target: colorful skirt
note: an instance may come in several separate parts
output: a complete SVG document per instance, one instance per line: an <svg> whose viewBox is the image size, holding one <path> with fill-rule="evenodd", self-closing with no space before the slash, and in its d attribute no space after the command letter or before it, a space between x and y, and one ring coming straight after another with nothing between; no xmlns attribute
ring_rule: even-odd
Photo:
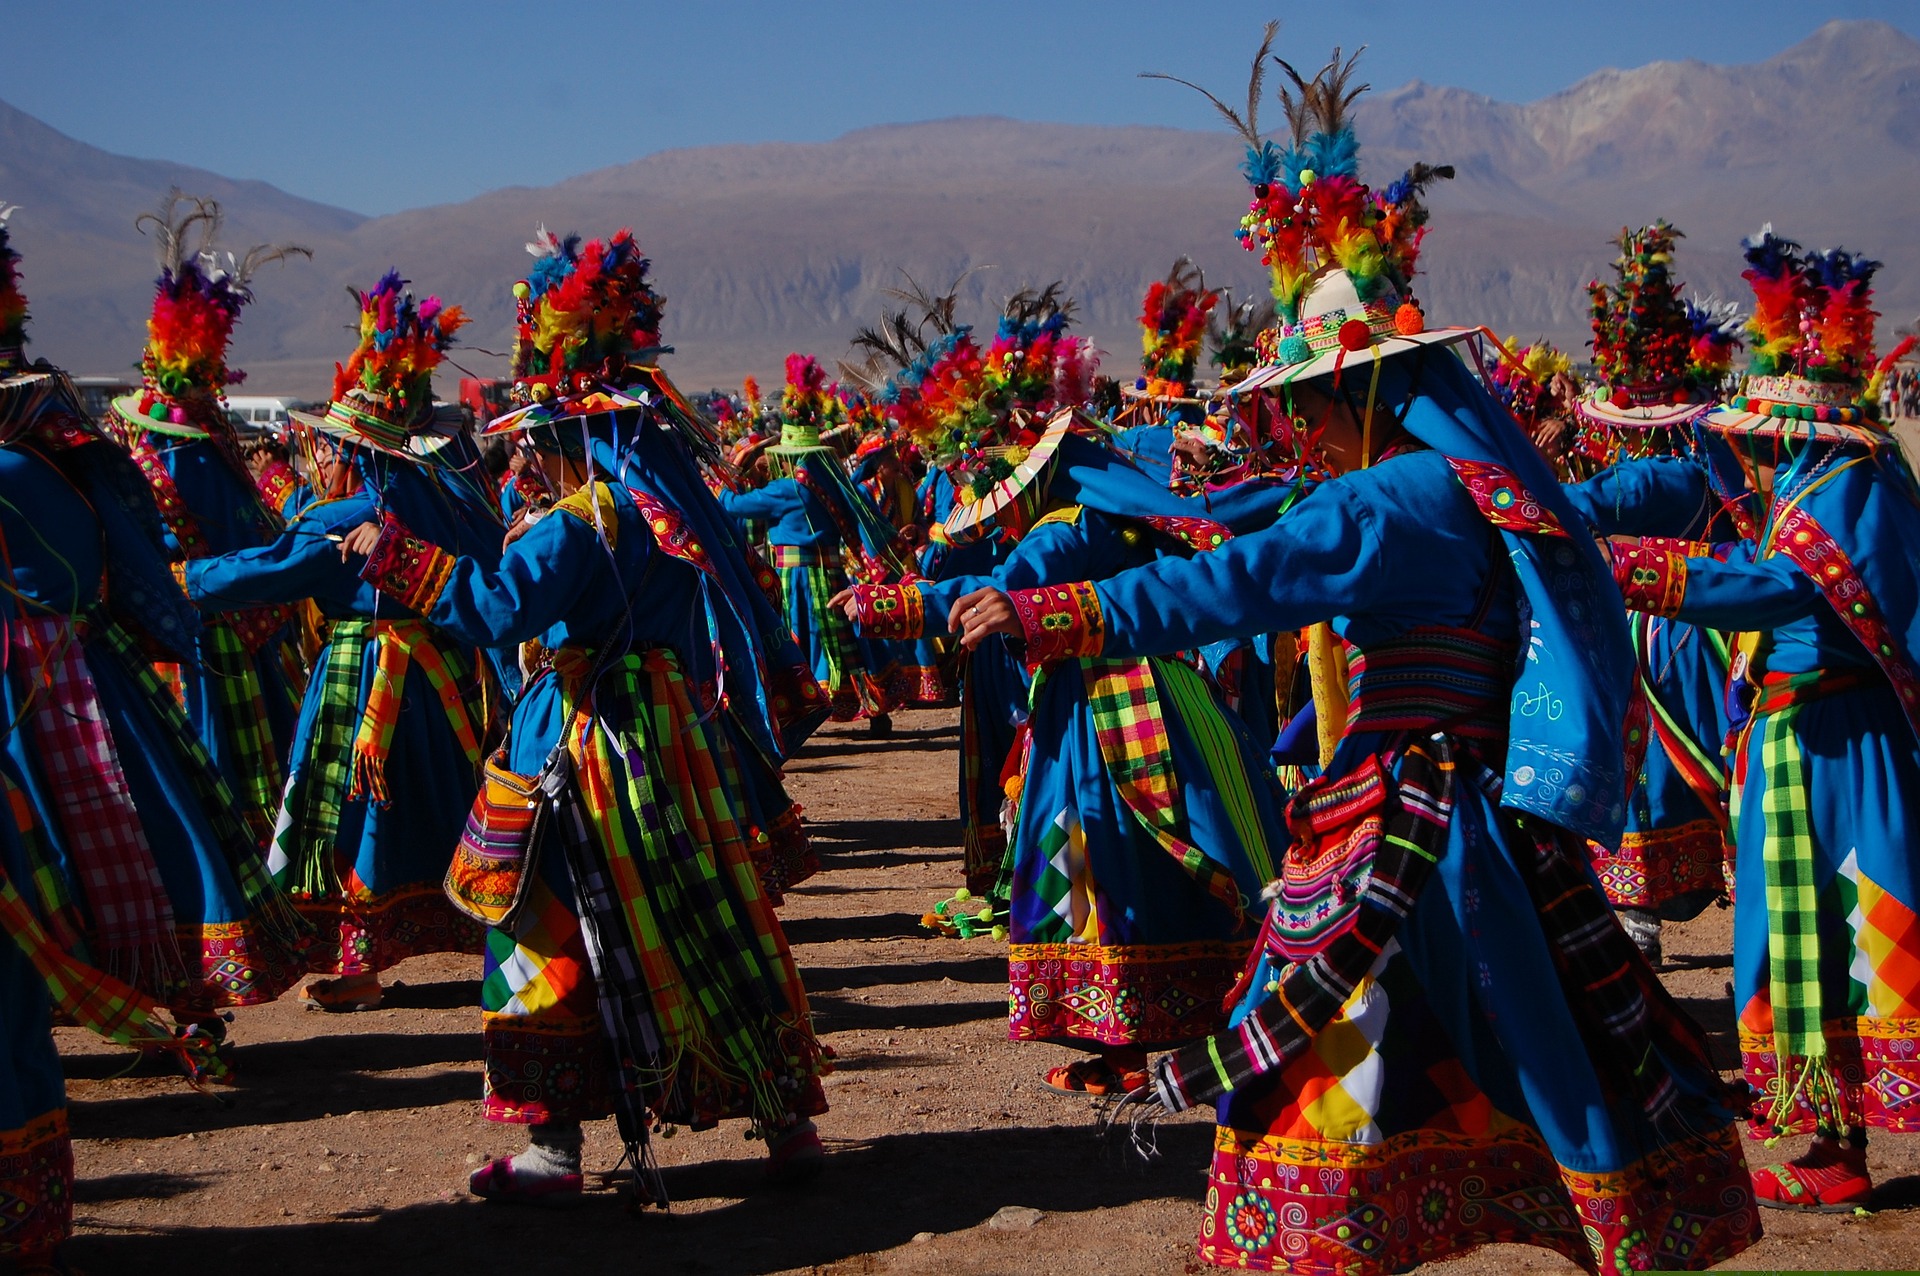
<svg viewBox="0 0 1920 1276"><path fill-rule="evenodd" d="M1278 827L1278 793L1260 767L1258 750L1200 674L1175 660L1084 661L1051 668L1035 685L1012 868L1009 910L1010 1038L1103 1047L1158 1048L1209 1035L1225 1023L1224 999L1245 965L1255 927L1248 914L1274 870L1266 830Z"/></svg>
<svg viewBox="0 0 1920 1276"><path fill-rule="evenodd" d="M833 721L847 721L889 713L893 707L895 663L887 642L858 638L845 614L827 604L849 582L838 552L775 544L769 547L772 564L780 580L786 618L822 689L828 694Z"/></svg>
<svg viewBox="0 0 1920 1276"><path fill-rule="evenodd" d="M1739 882L1735 905L1734 990L1740 1051L1747 1081L1763 1096L1754 1111L1765 1116L1788 1091L1794 1098L1760 1126L1764 1132L1874 1128L1896 1133L1920 1132L1920 806L1920 755L1893 692L1875 672L1857 676L1854 688L1820 696L1784 712L1757 711L1744 738L1735 801ZM1822 1023L1831 1086L1781 1083L1801 1070L1794 1057L1783 1071L1775 1039L1774 980L1785 975L1788 952L1817 973L1818 1005L1807 1009ZM1785 881L1784 871L1769 872L1769 840L1776 851L1799 859L1813 918L1797 928L1769 880Z"/></svg>
<svg viewBox="0 0 1920 1276"><path fill-rule="evenodd" d="M1567 838L1551 888L1532 840L1496 801L1498 777L1465 755L1439 838L1445 845L1392 936L1333 1017L1293 1050L1267 1054L1272 1069L1229 1090L1218 1103L1218 1125L1198 1249L1207 1263L1258 1270L1380 1276L1459 1255L1482 1244L1513 1243L1550 1248L1591 1273L1707 1268L1752 1245L1761 1234L1734 1117L1720 1104L1719 1084L1692 1032L1623 935L1613 930L1582 952L1562 934L1605 922L1606 906L1597 889L1579 905L1579 925L1548 926L1545 900L1564 910L1566 882L1588 882ZM1193 1066L1227 1073L1269 1048L1257 1014L1301 968L1269 950L1255 965L1230 1033L1215 1039L1212 1058ZM1569 989L1606 986L1632 993L1646 1037L1634 1047L1608 1039L1587 996ZM1657 1129L1627 1083L1626 1060L1638 1048L1650 1053L1682 1119ZM1351 736L1329 772L1346 775L1361 757Z"/></svg>
<svg viewBox="0 0 1920 1276"><path fill-rule="evenodd" d="M480 951L484 930L449 905L441 886L476 793L485 718L484 678L472 654L418 621L338 620L315 664L296 733L290 777L267 864L316 931L308 968L321 973L348 976L377 973L417 954Z"/></svg>
<svg viewBox="0 0 1920 1276"><path fill-rule="evenodd" d="M574 675L548 674L533 682L517 707L508 746L510 767L533 774L565 731L575 767L575 787L554 836L543 848L533 893L512 930L489 931L482 994L486 1118L539 1125L644 1110L658 1120L701 1128L731 1117L750 1117L763 1132L824 1111L824 1050L813 1037L804 989L754 859L744 802L724 776L740 773L729 734L701 716L676 656L655 649L612 661L598 680L590 713L573 715Z"/></svg>
<svg viewBox="0 0 1920 1276"><path fill-rule="evenodd" d="M287 901L271 880L234 796L167 685L127 633L107 619L17 618L9 627L11 677L5 680L5 712L20 725L5 742L51 857L40 877L48 900L64 899L76 918L76 953L189 1019L222 1005L252 1005L271 1000L301 978L307 937Z"/></svg>
<svg viewBox="0 0 1920 1276"><path fill-rule="evenodd" d="M1729 891L1733 875L1733 850L1725 808L1727 781L1721 749L1728 730L1725 706L1728 660L1718 634L1678 621L1630 612L1638 654L1639 691L1646 705L1641 741L1645 759L1628 804L1626 828L1617 848L1592 847L1594 866L1610 901L1617 907L1653 911L1669 920L1688 920Z"/></svg>

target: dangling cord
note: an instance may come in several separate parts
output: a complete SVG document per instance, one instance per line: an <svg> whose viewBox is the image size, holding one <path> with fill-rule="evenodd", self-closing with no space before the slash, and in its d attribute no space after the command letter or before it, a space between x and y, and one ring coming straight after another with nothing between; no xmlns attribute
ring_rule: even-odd
<svg viewBox="0 0 1920 1276"><path fill-rule="evenodd" d="M1371 443L1373 418L1382 367L1384 360L1376 348L1363 418L1361 470L1370 467L1373 461Z"/></svg>

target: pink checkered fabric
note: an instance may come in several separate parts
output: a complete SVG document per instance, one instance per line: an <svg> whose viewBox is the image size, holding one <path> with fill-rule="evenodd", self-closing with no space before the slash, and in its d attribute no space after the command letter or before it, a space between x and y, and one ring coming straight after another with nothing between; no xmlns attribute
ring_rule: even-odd
<svg viewBox="0 0 1920 1276"><path fill-rule="evenodd" d="M69 617L35 617L7 624L10 674L29 705L28 717L41 771L93 926L93 937L105 965L124 965L155 953L170 964L179 961L173 914L103 713L77 628Z"/></svg>

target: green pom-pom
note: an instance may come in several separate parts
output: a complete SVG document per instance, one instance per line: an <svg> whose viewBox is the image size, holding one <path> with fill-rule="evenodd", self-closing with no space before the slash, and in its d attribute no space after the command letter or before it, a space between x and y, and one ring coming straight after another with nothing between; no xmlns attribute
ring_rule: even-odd
<svg viewBox="0 0 1920 1276"><path fill-rule="evenodd" d="M991 922L994 916L994 910L990 905L982 908L975 914L976 919L983 922Z"/></svg>
<svg viewBox="0 0 1920 1276"><path fill-rule="evenodd" d="M934 906L933 912L937 915L943 917L948 916L950 911L950 901L942 901Z"/></svg>
<svg viewBox="0 0 1920 1276"><path fill-rule="evenodd" d="M1305 339L1297 334L1282 340L1278 345L1277 354L1279 361L1284 364L1299 364L1309 362L1314 356L1311 348Z"/></svg>
<svg viewBox="0 0 1920 1276"><path fill-rule="evenodd" d="M1009 934L1007 927L1003 925L997 925L992 928L991 937L997 941L1005 941Z"/></svg>
<svg viewBox="0 0 1920 1276"><path fill-rule="evenodd" d="M525 280L514 283L512 291L516 299L524 301L530 296L531 292L530 286Z"/></svg>
<svg viewBox="0 0 1920 1276"><path fill-rule="evenodd" d="M955 892L953 898L955 900L963 903L973 898L972 892L968 888L962 887Z"/></svg>
<svg viewBox="0 0 1920 1276"><path fill-rule="evenodd" d="M147 415L157 421L165 421L168 416L168 408L163 402L155 401L149 409Z"/></svg>

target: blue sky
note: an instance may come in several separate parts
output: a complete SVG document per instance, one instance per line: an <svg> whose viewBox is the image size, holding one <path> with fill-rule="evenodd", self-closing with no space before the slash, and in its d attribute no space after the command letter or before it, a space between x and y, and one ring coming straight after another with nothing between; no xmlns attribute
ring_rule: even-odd
<svg viewBox="0 0 1920 1276"><path fill-rule="evenodd" d="M1265 19L1281 17L1281 55L1316 66L1334 44L1369 46L1363 76L1381 90L1418 78L1520 102L1547 95L1600 68L1687 57L1728 64L1766 59L1833 18L1878 18L1920 37L1920 0L1528 0L1326 0L1316 5L1065 0L784 4L752 0L512 2L505 0L171 0L0 0L0 98L69 134L113 152L180 161L370 214L457 200L504 185L541 185L666 148L733 142L822 140L865 125L979 114L1079 123L1213 127L1208 107L1185 89L1135 78L1139 70L1164 70L1222 89L1244 88L1244 68Z"/></svg>

